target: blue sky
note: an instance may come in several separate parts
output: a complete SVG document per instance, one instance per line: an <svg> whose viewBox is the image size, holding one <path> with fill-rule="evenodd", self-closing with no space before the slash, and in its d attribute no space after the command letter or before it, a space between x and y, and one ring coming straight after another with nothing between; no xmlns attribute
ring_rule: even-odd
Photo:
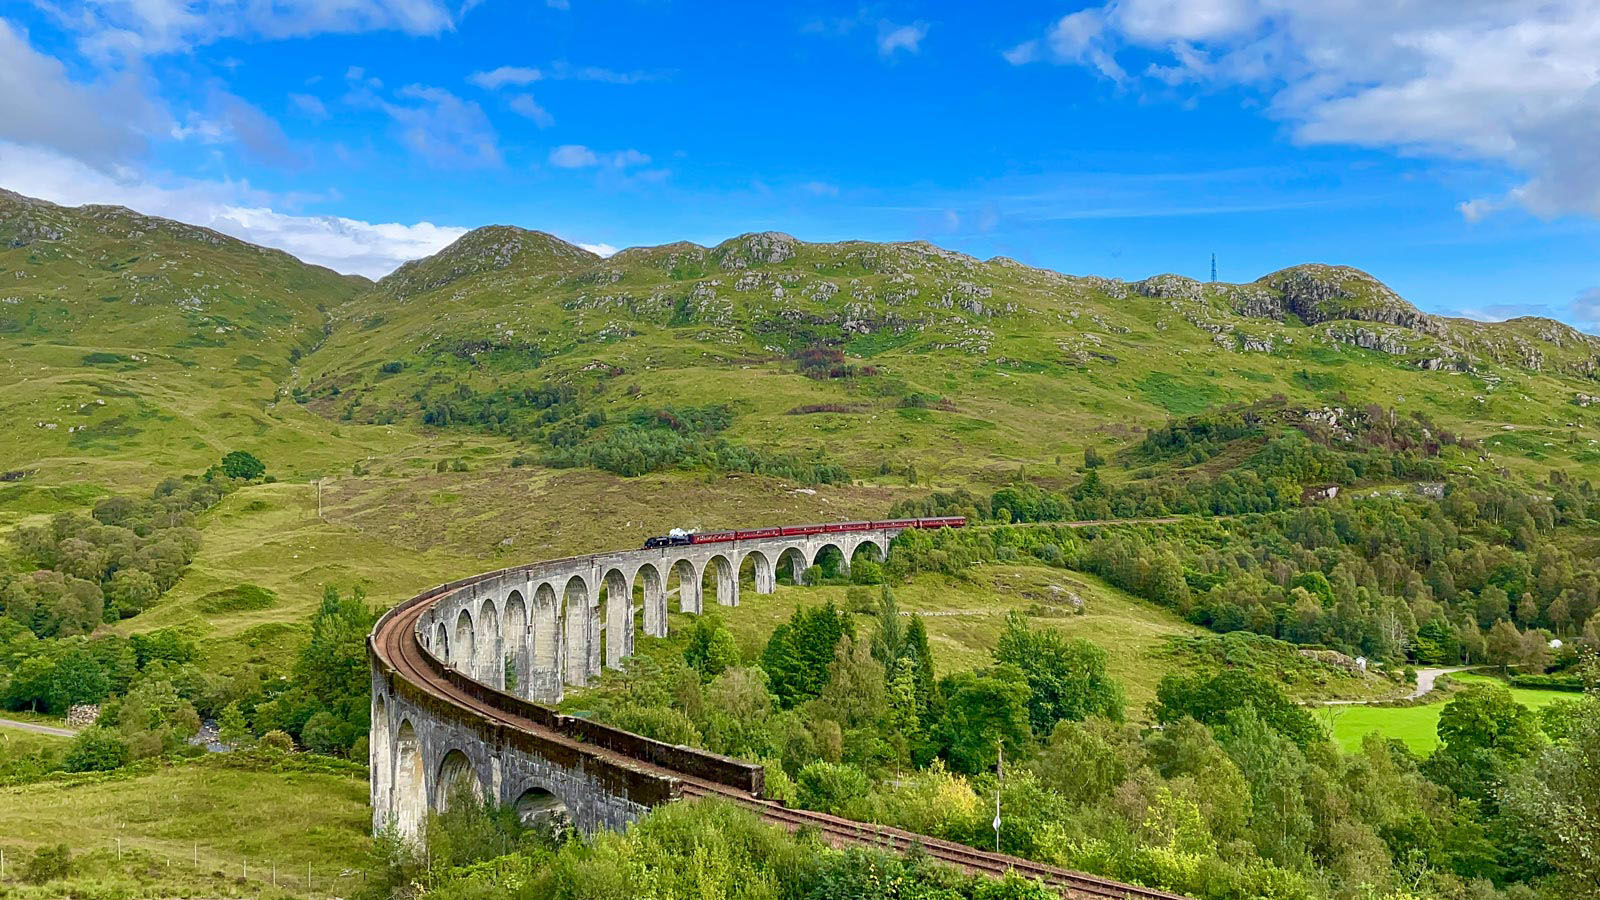
<svg viewBox="0 0 1600 900"><path fill-rule="evenodd" d="M1487 318L1542 313L1594 330L1600 323L1600 56L1600 0L1418 0L1394 11L1354 0L1117 0L1102 4L696 4L641 0L230 0L98 0L86 3L13 0L0 10L0 186L64 203L113 202L218 228L340 269L376 276L483 223L540 228L601 250L684 239L710 244L744 231L778 229L805 239L927 240L983 257L1001 255L1064 271L1137 278L1167 270L1204 278L1214 251L1223 280L1246 281L1298 261L1344 262L1370 271L1425 309Z"/></svg>

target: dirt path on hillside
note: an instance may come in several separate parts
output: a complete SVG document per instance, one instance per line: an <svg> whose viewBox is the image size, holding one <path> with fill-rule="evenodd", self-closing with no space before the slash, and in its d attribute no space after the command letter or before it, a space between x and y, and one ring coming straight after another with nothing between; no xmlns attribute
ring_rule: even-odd
<svg viewBox="0 0 1600 900"><path fill-rule="evenodd" d="M1364 705L1389 702L1399 699L1410 701L1419 699L1433 691L1440 676L1447 674L1478 668L1477 666L1458 666L1417 669L1416 687L1403 698L1394 698L1371 700L1332 700L1320 701L1317 705L1332 706Z"/></svg>

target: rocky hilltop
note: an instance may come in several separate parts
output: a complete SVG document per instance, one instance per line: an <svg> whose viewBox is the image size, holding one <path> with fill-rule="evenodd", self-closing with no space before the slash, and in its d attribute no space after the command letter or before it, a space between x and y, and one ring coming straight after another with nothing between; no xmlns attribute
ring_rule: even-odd
<svg viewBox="0 0 1600 900"><path fill-rule="evenodd" d="M432 257L408 264L381 282L371 298L404 299L447 288L453 300L475 298L473 305L490 308L548 290L580 328L604 318L607 337L634 335L642 323L700 325L707 340L745 324L745 336L814 330L820 339L877 334L931 336L933 349L956 349L984 356L996 348L994 320L1044 317L1071 324L1065 343L1079 346L1133 325L1119 322L1130 298L1144 298L1210 336L1216 347L1240 353L1272 353L1293 345L1338 344L1388 355L1421 369L1470 372L1490 363L1591 378L1600 366L1600 339L1549 319L1526 318L1500 324L1426 315L1367 272L1345 266L1304 264L1273 272L1247 284L1207 283L1168 273L1129 283L1117 279L1068 276L999 258L984 261L925 243L807 243L778 232L748 233L708 248L686 242L630 248L606 260L543 233L495 226L476 230ZM1075 363L1095 357L1081 346L1065 351ZM453 327L429 329L437 341L449 342ZM1174 323L1160 319L1163 332Z"/></svg>

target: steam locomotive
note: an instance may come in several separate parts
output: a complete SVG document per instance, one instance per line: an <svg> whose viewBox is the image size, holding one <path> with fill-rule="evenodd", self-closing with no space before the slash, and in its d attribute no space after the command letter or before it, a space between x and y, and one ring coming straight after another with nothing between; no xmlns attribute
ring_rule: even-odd
<svg viewBox="0 0 1600 900"><path fill-rule="evenodd" d="M643 545L647 549L652 549L734 541L861 531L896 528L919 528L930 529L963 527L967 522L964 516L945 516L921 518L833 523L772 527L733 531L697 532L674 529L667 535L648 538Z"/></svg>

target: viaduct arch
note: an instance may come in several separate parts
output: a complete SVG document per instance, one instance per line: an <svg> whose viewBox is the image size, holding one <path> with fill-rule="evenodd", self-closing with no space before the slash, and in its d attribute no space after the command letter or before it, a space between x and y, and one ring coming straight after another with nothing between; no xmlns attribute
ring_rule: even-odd
<svg viewBox="0 0 1600 900"><path fill-rule="evenodd" d="M680 611L697 615L705 602L738 606L742 564L753 563L755 592L774 592L781 570L797 576L827 549L846 570L858 549L881 561L903 526L593 554L508 568L441 585L405 601L381 616L368 640L371 681L370 787L374 829L392 825L408 838L419 838L430 811L439 811L464 792L518 809L529 822L561 817L585 833L624 827L658 805L680 799L718 797L751 807L764 818L791 828L813 827L835 845L858 843L903 850L916 846L960 868L993 874L1014 870L1064 888L1069 895L1186 900L1178 895L1136 887L894 829L786 807L765 798L762 766L679 745L670 745L551 709L568 686L583 687L606 666L618 666L633 651L635 627L652 636L667 635L670 593L677 593ZM701 591L706 575L714 575L715 590Z"/></svg>

